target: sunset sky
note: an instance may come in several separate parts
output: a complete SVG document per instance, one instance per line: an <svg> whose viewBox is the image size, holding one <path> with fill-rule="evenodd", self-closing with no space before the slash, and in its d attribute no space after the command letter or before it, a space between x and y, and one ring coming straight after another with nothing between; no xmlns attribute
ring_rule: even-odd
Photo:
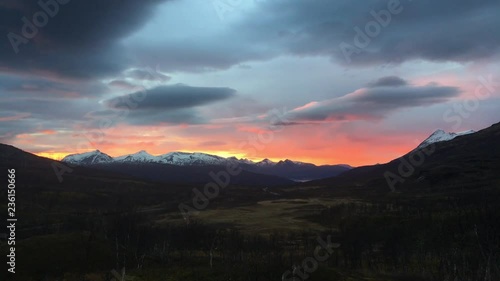
<svg viewBox="0 0 500 281"><path fill-rule="evenodd" d="M39 155L59 159L68 154L97 150L116 156L145 150L154 155L175 151L199 152L253 159L290 159L321 164L349 164L355 166L387 162L411 150L438 128L450 131L479 130L500 121L500 0L463 1L459 0L369 0L365 1L339 0L106 0L42 0L44 8L35 1L0 0L0 141Z"/></svg>

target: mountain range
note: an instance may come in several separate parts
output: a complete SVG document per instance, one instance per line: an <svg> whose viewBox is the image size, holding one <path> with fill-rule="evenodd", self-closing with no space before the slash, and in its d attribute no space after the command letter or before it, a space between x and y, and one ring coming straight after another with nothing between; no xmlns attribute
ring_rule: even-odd
<svg viewBox="0 0 500 281"><path fill-rule="evenodd" d="M71 168L83 171L87 174L106 174L129 177L159 182L172 183L203 184L214 180L211 174L216 174L224 170L229 165L237 166L243 170L239 175L231 178L231 184L251 186L279 186L292 185L297 182L308 181L313 185L332 181L332 183L347 180L352 183L365 181L373 176L377 179L385 170L396 169L399 161L395 160L387 164L354 168L347 165L326 165L322 166L289 160L274 162L268 159L257 162L233 157L226 158L202 153L195 153L173 152L158 156L154 156L144 151L114 158L100 151L96 151L66 156L61 162L68 164ZM416 148L420 149L432 143L438 143L438 146L452 145L456 143L463 143L462 139L473 139L485 133L469 131L461 133L447 133L441 130L437 130ZM19 164L37 167L46 167L52 170L51 165L57 161L38 157L21 151L9 146L4 146L1 152L16 155L25 155L22 162L14 161ZM380 181L385 182L383 176ZM432 155L432 160L437 156ZM40 165L34 163L46 163Z"/></svg>
<svg viewBox="0 0 500 281"><path fill-rule="evenodd" d="M170 173L165 169L180 171L191 174L190 170L196 169L197 173L203 170L220 170L229 165L236 166L247 172L271 176L274 176L293 181L305 181L335 176L352 168L350 165L326 165L318 166L313 164L289 160L284 160L276 162L266 159L256 162L246 159L239 159L235 157L224 158L219 156L202 153L173 152L158 156L154 156L143 150L133 154L120 156L114 158L98 150L90 152L70 155L63 158L62 162L74 165L91 167L117 171L126 170L130 173L140 176L147 174L151 175L151 170L157 171L154 180L172 180L172 176L162 176ZM199 178L188 177L187 180L194 180Z"/></svg>
<svg viewBox="0 0 500 281"><path fill-rule="evenodd" d="M63 158L62 162L74 165L91 167L115 171L117 172L124 171L133 175L161 181L182 180L177 175L197 174L196 178L188 177L184 180L191 181L201 178L199 172L212 169L216 170L229 165L237 166L248 172L277 177L298 182L303 182L334 177L353 168L348 165L323 165L319 166L309 163L294 161L288 159L276 162L267 159L257 162L246 159L240 159L233 157L226 158L204 153L171 152L166 154L155 156L143 150L136 153L117 157L112 157L98 150L90 152L70 155ZM437 130L420 144L416 149L421 149L433 143L453 140L457 137L475 133L471 130L457 133L448 133L443 130ZM197 169L196 173L192 169Z"/></svg>

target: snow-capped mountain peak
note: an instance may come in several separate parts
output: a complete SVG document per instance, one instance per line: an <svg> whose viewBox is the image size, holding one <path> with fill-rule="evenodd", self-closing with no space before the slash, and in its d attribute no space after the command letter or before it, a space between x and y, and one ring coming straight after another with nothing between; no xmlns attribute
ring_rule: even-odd
<svg viewBox="0 0 500 281"><path fill-rule="evenodd" d="M196 153L176 152L173 152L158 156L160 163L184 166L193 165L221 165L226 163L227 161L226 159L218 156L202 153L194 152Z"/></svg>
<svg viewBox="0 0 500 281"><path fill-rule="evenodd" d="M276 163L266 158L267 159L263 159L262 161L256 163L257 166L274 166Z"/></svg>
<svg viewBox="0 0 500 281"><path fill-rule="evenodd" d="M291 159L285 159L287 160L282 160L277 163L278 164L295 165L311 165L311 164L303 162L290 160Z"/></svg>
<svg viewBox="0 0 500 281"><path fill-rule="evenodd" d="M152 162L157 162L158 157L154 156L143 150L142 150L138 152L133 154L121 156L115 158L113 159L117 162L143 162L147 163Z"/></svg>
<svg viewBox="0 0 500 281"><path fill-rule="evenodd" d="M188 152L172 152L157 156L152 155L143 150L136 153L113 158L98 151L75 155L71 155L64 158L63 161L85 166L94 164L111 165L109 166L124 164L137 165L139 169L143 165L159 164L190 167L215 166L239 165L243 169L250 172L262 174L273 175L293 179L315 179L334 175L351 168L331 166L333 167L318 166L311 164L302 162L294 161L288 159L276 162L266 158L259 162L254 162L248 159L239 159L236 157L226 157L197 152L192 153ZM119 168L119 165L114 168Z"/></svg>
<svg viewBox="0 0 500 281"><path fill-rule="evenodd" d="M417 149L420 149L425 147L431 144L444 141L449 141L459 136L461 136L471 134L477 132L473 130L470 130L456 133L452 132L448 133L441 129L440 129L438 130L437 130L432 134L417 147Z"/></svg>
<svg viewBox="0 0 500 281"><path fill-rule="evenodd" d="M91 166L97 164L101 168L119 171L123 168L119 165L135 165L133 170L142 171L153 167L147 165L167 165L193 167L194 170L198 167L226 167L229 165L239 165L241 169L253 173L282 177L299 181L323 178L334 176L351 168L336 165L322 166L317 166L312 164L294 161L288 159L277 162L267 159L257 162L246 159L239 159L235 157L223 157L204 153L172 152L157 156L152 155L143 150L136 153L113 158L99 151L95 151L81 154L70 155L64 158L62 162L66 162L84 166Z"/></svg>
<svg viewBox="0 0 500 281"><path fill-rule="evenodd" d="M241 159L236 159L238 158L234 157L234 160L240 163L252 165L256 164L254 162L250 160L245 158Z"/></svg>
<svg viewBox="0 0 500 281"><path fill-rule="evenodd" d="M93 151L79 154L72 154L67 156L62 159L63 162L65 162L73 164L92 164L105 163L113 161L113 158L110 156L97 150Z"/></svg>

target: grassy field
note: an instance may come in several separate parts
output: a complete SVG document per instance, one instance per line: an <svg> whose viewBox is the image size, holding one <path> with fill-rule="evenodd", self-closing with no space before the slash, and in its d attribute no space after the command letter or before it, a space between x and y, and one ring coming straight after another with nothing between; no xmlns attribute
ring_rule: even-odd
<svg viewBox="0 0 500 281"><path fill-rule="evenodd" d="M235 227L242 232L246 234L268 234L276 232L300 231L306 229L312 231L317 231L322 232L331 230L317 223L312 222L306 217L317 215L322 211L332 206L343 204L360 202L359 200L342 198L338 199L312 198L304 199L282 199L259 201L255 204L241 207L223 208L211 208L201 211L193 218L203 223L214 225ZM158 225L176 223L185 223L179 211L160 215L156 221Z"/></svg>

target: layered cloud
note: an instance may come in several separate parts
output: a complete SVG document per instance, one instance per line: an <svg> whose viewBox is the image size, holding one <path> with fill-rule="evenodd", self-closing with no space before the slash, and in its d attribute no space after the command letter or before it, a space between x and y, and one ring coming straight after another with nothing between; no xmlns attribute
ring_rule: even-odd
<svg viewBox="0 0 500 281"><path fill-rule="evenodd" d="M395 76L387 76L389 77L384 77L377 80L368 84L368 87L374 88L379 87L391 87L404 86L409 85L407 81L399 77Z"/></svg>
<svg viewBox="0 0 500 281"><path fill-rule="evenodd" d="M126 76L135 80L157 81L162 82L166 82L168 81L172 78L168 76L158 72L152 72L151 70L145 69L132 69L125 72Z"/></svg>
<svg viewBox="0 0 500 281"><path fill-rule="evenodd" d="M296 108L285 115L285 119L289 120L290 124L299 124L311 122L334 121L371 120L382 119L390 113L404 108L408 108L432 105L445 102L452 98L457 97L460 93L460 88L431 84L423 86L417 86L411 85L406 81L398 77L384 77L370 84L369 88L363 88L338 98L317 102L312 102L301 107Z"/></svg>
<svg viewBox="0 0 500 281"><path fill-rule="evenodd" d="M145 90L117 97L104 101L104 104L111 110L119 110L125 108L131 112L126 118L126 122L136 125L175 124L195 124L209 122L200 113L197 108L232 98L236 95L236 90L228 88L216 87L196 87L180 84L175 85L159 86L149 90Z"/></svg>

